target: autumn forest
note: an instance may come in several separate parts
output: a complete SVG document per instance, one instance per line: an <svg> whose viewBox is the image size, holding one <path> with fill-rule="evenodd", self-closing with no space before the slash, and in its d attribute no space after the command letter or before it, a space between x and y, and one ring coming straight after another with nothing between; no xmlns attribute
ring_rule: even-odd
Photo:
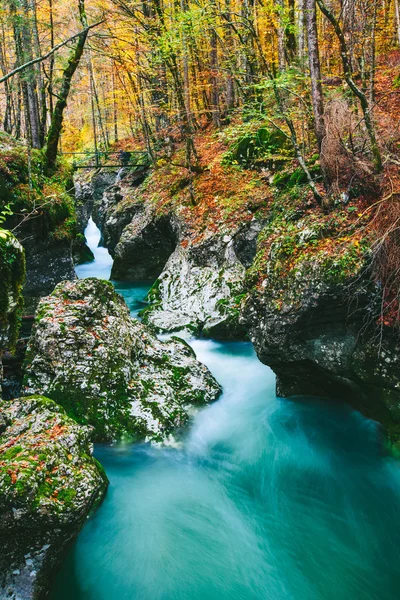
<svg viewBox="0 0 400 600"><path fill-rule="evenodd" d="M397 600L400 596L398 561L400 474L400 0L0 0L0 600Z"/></svg>

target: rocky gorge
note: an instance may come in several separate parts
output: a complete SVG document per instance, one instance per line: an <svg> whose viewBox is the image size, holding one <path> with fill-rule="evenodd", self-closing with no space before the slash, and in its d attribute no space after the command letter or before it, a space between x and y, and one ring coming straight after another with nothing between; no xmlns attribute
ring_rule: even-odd
<svg viewBox="0 0 400 600"><path fill-rule="evenodd" d="M274 200L266 206L257 199L257 189L244 203L246 208L234 224L221 217L217 227L213 224L201 232L197 223L193 224L182 209L169 199L157 205L152 194L154 176L150 174L150 181L132 185L128 179L112 185L96 200L102 219L100 224L106 232L104 239L114 257L112 276L125 281L156 280L148 295L149 306L143 311L143 322L161 332L187 331L193 334L218 339L251 339L261 361L271 367L277 375L277 393L283 396L308 394L343 399L368 416L381 422L393 443L397 441L399 418L400 381L399 376L400 345L395 329L379 321L380 299L379 283L374 282L368 240L361 239L347 207L342 207L347 229L345 236L341 234L342 224L331 219L329 215L318 217L299 199L297 208L288 204L286 216L276 212ZM329 243L332 247L329 254L324 253Z"/></svg>
<svg viewBox="0 0 400 600"><path fill-rule="evenodd" d="M35 311L33 326L22 352L21 395L2 402L0 428L0 510L5 523L0 532L5 548L0 591L9 598L39 599L46 593L49 579L86 518L106 493L107 478L92 454L92 442L150 442L172 446L197 409L219 398L221 386L181 336L228 341L251 339L260 360L276 373L278 397L319 396L344 401L383 425L393 449L399 440L400 348L395 329L379 321L379 285L373 278L369 243L361 236L352 213L344 205L341 217L335 220L329 213L316 215L303 189L294 202L283 194L284 210L277 210L276 196L265 195L265 182L256 177L241 183L242 196L233 214L222 202L206 209L187 200L188 184L180 169L99 170L89 177L76 176L74 202L65 199L54 223L46 213L39 217L40 228L24 223L24 248L11 233L2 236L1 268L7 285L2 306L1 348L12 350L17 338L22 310L22 288L26 299L25 313ZM123 282L152 282L140 322L131 318L128 307L110 283L92 278L77 281L73 265L93 258L81 236L91 215L113 259L111 278ZM67 224L72 214L76 224L70 232ZM212 178L207 169L200 179ZM28 273L24 289L25 259ZM61 252L52 252L53 242ZM159 191L160 178L166 183Z"/></svg>

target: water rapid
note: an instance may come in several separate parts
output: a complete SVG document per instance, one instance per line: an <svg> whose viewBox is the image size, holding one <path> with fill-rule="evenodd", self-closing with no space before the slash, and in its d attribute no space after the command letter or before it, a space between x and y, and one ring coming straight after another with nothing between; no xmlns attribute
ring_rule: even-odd
<svg viewBox="0 0 400 600"><path fill-rule="evenodd" d="M200 360L208 365L225 390L219 401L197 413L184 439L175 448L157 448L141 445L96 446L95 454L106 470L111 484L104 503L88 521L64 562L51 593L52 600L396 600L400 597L397 551L400 543L400 464L382 452L377 425L344 405L308 398L289 400L275 398L273 373L259 362L250 344L194 340L190 341ZM149 286L143 285L115 284L119 292L124 294L134 315ZM95 253L96 262L79 267L78 275L105 277L105 256ZM89 224L88 240L94 239L93 223Z"/></svg>

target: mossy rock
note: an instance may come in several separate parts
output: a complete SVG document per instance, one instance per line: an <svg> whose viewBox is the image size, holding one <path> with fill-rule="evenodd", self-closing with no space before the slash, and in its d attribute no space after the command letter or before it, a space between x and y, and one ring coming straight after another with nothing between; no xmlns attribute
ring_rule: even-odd
<svg viewBox="0 0 400 600"><path fill-rule="evenodd" d="M65 408L68 414L80 423L93 425L97 441L108 441L123 437L161 441L187 422L189 417L188 406L208 403L218 397L221 389L206 367L196 360L192 350L179 340L161 342L150 329L130 317L128 307L109 282L91 279L60 283L53 293L40 301L26 357L24 385L27 393L40 393L51 397Z"/></svg>
<svg viewBox="0 0 400 600"><path fill-rule="evenodd" d="M101 501L108 483L104 471L92 456L91 430L78 424L66 415L65 410L46 397L31 396L0 404L0 541L2 548L0 559L0 597L39 598L53 569L61 558L63 549L77 533L89 511Z"/></svg>

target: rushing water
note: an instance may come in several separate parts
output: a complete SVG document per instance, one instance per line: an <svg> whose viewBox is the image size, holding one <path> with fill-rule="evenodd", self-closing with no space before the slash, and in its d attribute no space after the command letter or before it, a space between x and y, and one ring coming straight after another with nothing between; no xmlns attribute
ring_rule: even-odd
<svg viewBox="0 0 400 600"><path fill-rule="evenodd" d="M382 453L377 425L343 405L303 398L284 400L275 398L273 373L258 361L250 344L193 340L192 344L200 360L207 364L225 389L220 400L197 414L180 447L163 449L140 445L99 446L95 450L111 481L105 502L87 522L60 571L52 591L52 600L399 600L400 586L398 550L400 545L400 464ZM135 312L146 292L147 286L117 286ZM105 266L96 262L78 269L80 275L102 276Z"/></svg>

